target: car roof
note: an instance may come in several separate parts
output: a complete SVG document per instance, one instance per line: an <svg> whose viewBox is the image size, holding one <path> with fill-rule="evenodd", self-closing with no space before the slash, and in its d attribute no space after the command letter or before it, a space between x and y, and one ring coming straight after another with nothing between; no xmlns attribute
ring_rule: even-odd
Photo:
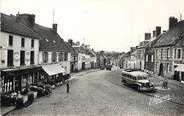
<svg viewBox="0 0 184 116"><path fill-rule="evenodd" d="M137 76L135 77L140 76L146 76L144 77L148 76L148 74L144 72L140 71L132 71L130 72L124 71L121 72L127 74L134 76Z"/></svg>

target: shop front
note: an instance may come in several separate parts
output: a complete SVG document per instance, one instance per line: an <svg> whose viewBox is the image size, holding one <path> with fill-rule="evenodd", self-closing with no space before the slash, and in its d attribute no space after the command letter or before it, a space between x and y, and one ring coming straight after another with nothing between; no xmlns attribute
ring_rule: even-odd
<svg viewBox="0 0 184 116"><path fill-rule="evenodd" d="M175 64L175 68L174 71L175 69L174 75L174 79L179 81L184 82L184 64L177 64L176 66Z"/></svg>
<svg viewBox="0 0 184 116"><path fill-rule="evenodd" d="M41 68L39 67L23 67L23 68L7 69L2 70L1 73L1 78L2 92L5 92L20 91L25 87L26 87L35 83L35 78L38 78L40 71Z"/></svg>
<svg viewBox="0 0 184 116"><path fill-rule="evenodd" d="M56 83L62 82L64 78L63 75L65 72L65 70L61 65L57 64L47 64L49 65L44 65L43 64L42 69L44 73L42 73L42 76L44 76L45 82L50 83L48 84L54 85Z"/></svg>

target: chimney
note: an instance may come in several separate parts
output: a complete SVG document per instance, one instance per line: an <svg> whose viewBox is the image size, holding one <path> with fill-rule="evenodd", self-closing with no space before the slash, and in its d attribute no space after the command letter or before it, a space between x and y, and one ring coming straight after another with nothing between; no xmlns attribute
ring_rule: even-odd
<svg viewBox="0 0 184 116"><path fill-rule="evenodd" d="M178 19L174 17L170 17L169 20L169 29L173 28L176 24L178 21Z"/></svg>
<svg viewBox="0 0 184 116"><path fill-rule="evenodd" d="M158 37L161 33L161 26L156 26L156 37Z"/></svg>
<svg viewBox="0 0 184 116"><path fill-rule="evenodd" d="M77 46L80 46L80 42L78 41L76 42Z"/></svg>
<svg viewBox="0 0 184 116"><path fill-rule="evenodd" d="M151 33L145 33L145 40L147 40L151 39Z"/></svg>
<svg viewBox="0 0 184 116"><path fill-rule="evenodd" d="M68 43L72 46L73 46L73 40L72 39L68 39Z"/></svg>
<svg viewBox="0 0 184 116"><path fill-rule="evenodd" d="M167 32L165 31L167 30L163 30L163 33Z"/></svg>
<svg viewBox="0 0 184 116"><path fill-rule="evenodd" d="M156 37L156 30L153 30L153 38Z"/></svg>
<svg viewBox="0 0 184 116"><path fill-rule="evenodd" d="M90 49L90 45L86 45L85 48Z"/></svg>
<svg viewBox="0 0 184 116"><path fill-rule="evenodd" d="M57 33L57 24L54 23L52 26L52 28L53 32Z"/></svg>
<svg viewBox="0 0 184 116"><path fill-rule="evenodd" d="M16 22L18 22L19 24L19 22L23 23L28 26L31 27L33 27L35 23L35 15L33 14L19 14L19 11L18 14L16 16Z"/></svg>

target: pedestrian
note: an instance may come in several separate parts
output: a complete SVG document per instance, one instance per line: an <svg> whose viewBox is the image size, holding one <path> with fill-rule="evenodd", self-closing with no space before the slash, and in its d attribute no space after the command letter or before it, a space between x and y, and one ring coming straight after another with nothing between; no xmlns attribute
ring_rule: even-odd
<svg viewBox="0 0 184 116"><path fill-rule="evenodd" d="M69 93L69 83L68 81L66 85L67 89L67 93Z"/></svg>
<svg viewBox="0 0 184 116"><path fill-rule="evenodd" d="M163 86L161 86L165 89L169 88L168 87L168 83L166 79L163 81Z"/></svg>

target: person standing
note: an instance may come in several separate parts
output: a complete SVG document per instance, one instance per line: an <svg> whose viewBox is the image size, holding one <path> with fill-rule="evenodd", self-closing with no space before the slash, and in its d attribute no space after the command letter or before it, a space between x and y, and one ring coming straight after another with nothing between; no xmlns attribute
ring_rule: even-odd
<svg viewBox="0 0 184 116"><path fill-rule="evenodd" d="M67 89L67 93L69 93L69 83L68 81L66 85Z"/></svg>

